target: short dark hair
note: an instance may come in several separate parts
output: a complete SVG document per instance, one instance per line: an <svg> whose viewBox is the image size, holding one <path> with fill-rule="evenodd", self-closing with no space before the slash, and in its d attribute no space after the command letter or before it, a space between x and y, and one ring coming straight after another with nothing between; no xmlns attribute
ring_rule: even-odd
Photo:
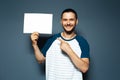
<svg viewBox="0 0 120 80"><path fill-rule="evenodd" d="M67 8L69 9L65 9L62 13L61 16L61 20L63 15L65 12L71 12L75 14L76 19L78 19L78 16L76 11L70 8Z"/></svg>

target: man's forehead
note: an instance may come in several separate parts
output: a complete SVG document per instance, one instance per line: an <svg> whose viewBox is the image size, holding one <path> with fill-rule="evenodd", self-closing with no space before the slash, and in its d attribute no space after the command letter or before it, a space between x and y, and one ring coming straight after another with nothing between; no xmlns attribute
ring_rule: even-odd
<svg viewBox="0 0 120 80"><path fill-rule="evenodd" d="M69 18L67 17L71 18L75 18L75 14L72 12L65 12L62 17L63 18Z"/></svg>

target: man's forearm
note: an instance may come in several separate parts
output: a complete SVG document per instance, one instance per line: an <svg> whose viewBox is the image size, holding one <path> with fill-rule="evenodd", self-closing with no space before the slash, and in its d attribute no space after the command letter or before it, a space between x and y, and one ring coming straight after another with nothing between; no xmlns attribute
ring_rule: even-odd
<svg viewBox="0 0 120 80"><path fill-rule="evenodd" d="M33 47L35 55L36 58L39 63L43 63L45 60L45 58L41 52L38 46L37 45L33 45Z"/></svg>
<svg viewBox="0 0 120 80"><path fill-rule="evenodd" d="M78 69L84 73L88 70L89 66L89 59L87 58L79 58L71 49L68 53L68 55L74 64Z"/></svg>

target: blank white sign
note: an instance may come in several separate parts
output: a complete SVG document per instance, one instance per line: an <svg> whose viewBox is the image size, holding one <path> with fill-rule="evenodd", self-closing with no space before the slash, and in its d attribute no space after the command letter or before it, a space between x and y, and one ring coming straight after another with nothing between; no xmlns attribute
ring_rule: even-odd
<svg viewBox="0 0 120 80"><path fill-rule="evenodd" d="M39 13L25 13L24 16L24 24L23 33L29 33L38 32L44 34L52 34L52 24L53 14L49 14Z"/></svg>

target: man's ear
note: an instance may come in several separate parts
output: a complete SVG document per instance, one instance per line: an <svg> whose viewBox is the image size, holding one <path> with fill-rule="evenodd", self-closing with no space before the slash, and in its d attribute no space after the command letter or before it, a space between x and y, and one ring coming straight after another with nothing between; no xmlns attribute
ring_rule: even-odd
<svg viewBox="0 0 120 80"><path fill-rule="evenodd" d="M78 20L77 18L76 25L78 24Z"/></svg>
<svg viewBox="0 0 120 80"><path fill-rule="evenodd" d="M62 24L62 20L60 20L61 25Z"/></svg>

